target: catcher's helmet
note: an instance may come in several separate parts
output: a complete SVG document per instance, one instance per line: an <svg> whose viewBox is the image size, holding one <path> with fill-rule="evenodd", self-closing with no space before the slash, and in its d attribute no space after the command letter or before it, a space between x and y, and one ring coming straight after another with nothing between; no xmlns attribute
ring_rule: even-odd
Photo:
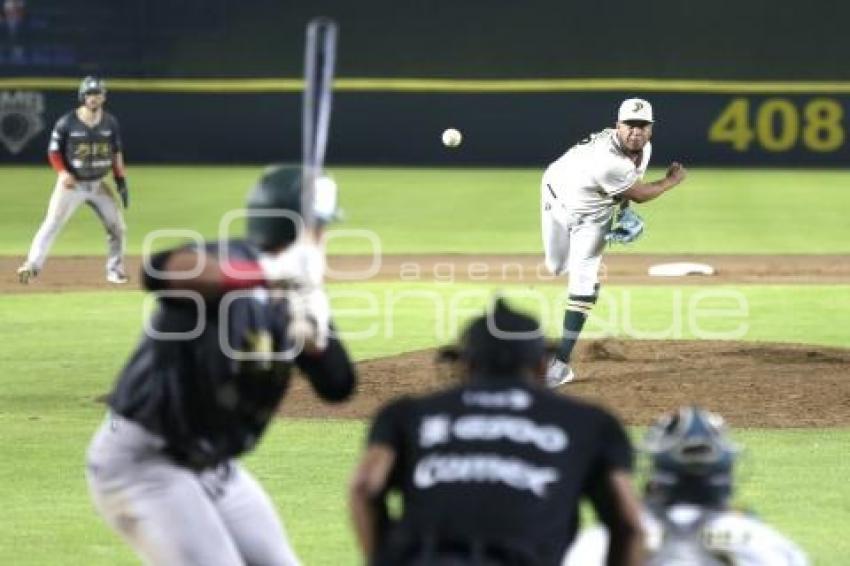
<svg viewBox="0 0 850 566"><path fill-rule="evenodd" d="M516 371L527 368L536 368L545 357L547 350L542 332L538 323L531 317L511 309L503 298L498 298L488 313L473 320L461 336L459 354L461 359L471 366L473 373L494 377L506 376L515 377Z"/></svg>
<svg viewBox="0 0 850 566"><path fill-rule="evenodd" d="M80 102L84 102L86 94L106 94L106 85L104 80L93 76L86 76L80 83L78 91L78 98Z"/></svg>
<svg viewBox="0 0 850 566"><path fill-rule="evenodd" d="M249 194L246 204L248 212L247 223L247 239L261 250L269 251L278 249L287 245L294 241L302 227L300 219L302 204L301 188L302 176L300 166L278 164L267 167Z"/></svg>
<svg viewBox="0 0 850 566"><path fill-rule="evenodd" d="M647 431L643 446L651 459L648 488L648 496L653 502L664 505L680 502L722 507L728 502L732 492L732 478L733 464L740 449L728 438L728 431L722 417L694 406L687 406L660 418Z"/></svg>

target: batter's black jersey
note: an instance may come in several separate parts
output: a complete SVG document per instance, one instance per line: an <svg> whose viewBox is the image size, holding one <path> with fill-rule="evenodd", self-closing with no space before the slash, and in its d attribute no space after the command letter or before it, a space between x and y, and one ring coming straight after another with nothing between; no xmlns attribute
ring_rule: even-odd
<svg viewBox="0 0 850 566"><path fill-rule="evenodd" d="M578 503L582 496L596 497L610 471L632 469L632 450L625 431L613 416L592 405L572 400L520 380L478 380L469 384L420 399L404 398L386 406L376 418L369 436L370 444L387 444L398 454L390 483L402 492L403 514L385 539L375 564L407 564L411 557L426 555L431 551L478 551L490 560L487 564L559 565L578 528Z"/></svg>
<svg viewBox="0 0 850 566"><path fill-rule="evenodd" d="M79 180L87 181L100 179L110 171L114 154L123 151L119 125L117 119L112 115L104 111L100 122L91 128L77 117L76 110L71 110L57 121L51 134L48 151L57 151L61 153L65 167Z"/></svg>
<svg viewBox="0 0 850 566"><path fill-rule="evenodd" d="M199 304L186 298L159 298L159 306L133 355L121 373L108 402L113 411L140 424L167 441L166 451L179 462L193 468L210 467L251 449L265 430L287 389L293 362L302 369L319 395L329 401L343 400L353 393L355 374L347 354L340 342L332 338L326 351L319 355L286 355L293 345L287 336L288 308L286 300L272 298L265 288L256 288L245 293L225 295L222 299ZM231 259L256 259L256 251L244 241L207 245L208 254L217 254L224 245ZM163 287L162 280L147 274L144 281L149 290ZM151 262L154 267L165 264L167 253L155 256Z"/></svg>

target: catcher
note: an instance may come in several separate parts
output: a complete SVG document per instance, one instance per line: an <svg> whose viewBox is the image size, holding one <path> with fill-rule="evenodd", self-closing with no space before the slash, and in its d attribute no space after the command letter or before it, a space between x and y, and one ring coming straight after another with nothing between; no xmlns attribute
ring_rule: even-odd
<svg viewBox="0 0 850 566"><path fill-rule="evenodd" d="M568 303L563 322L563 336L559 350L547 369L547 384L555 388L576 378L570 363L573 348L599 293L599 269L606 242L630 243L643 233L643 222L629 206L630 202L643 203L651 200L681 183L686 178L686 169L676 161L670 165L664 178L648 183L641 181L650 161L654 119L651 104L643 99L627 99L620 106L615 127L592 134L579 142L548 167L543 176L541 185L542 231L546 267L555 275L569 274Z"/></svg>
<svg viewBox="0 0 850 566"><path fill-rule="evenodd" d="M643 520L650 566L677 564L700 566L746 565L751 566L808 566L808 559L796 544L754 517L731 509L729 504L733 486L733 468L739 449L730 441L724 420L718 415L690 406L661 417L647 431L643 446L650 461L649 477L647 482ZM601 566L604 562L607 530L598 526L582 533L565 561L563 566Z"/></svg>

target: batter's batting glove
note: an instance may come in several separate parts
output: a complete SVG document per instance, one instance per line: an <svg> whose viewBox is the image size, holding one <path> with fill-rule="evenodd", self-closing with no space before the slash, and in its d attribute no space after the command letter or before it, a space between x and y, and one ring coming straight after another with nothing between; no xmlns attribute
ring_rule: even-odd
<svg viewBox="0 0 850 566"><path fill-rule="evenodd" d="M124 210L129 207L129 190L127 182L124 177L116 178L116 182L117 190L120 196Z"/></svg>
<svg viewBox="0 0 850 566"><path fill-rule="evenodd" d="M321 175L316 181L315 185L314 204L314 208L313 212L316 219L323 224L341 220L341 212L338 206L338 188L336 182L330 177L326 175Z"/></svg>
<svg viewBox="0 0 850 566"><path fill-rule="evenodd" d="M302 239L292 244L280 253L261 253L258 261L270 288L284 290L291 309L291 318L290 337L297 339L307 349L313 351L323 351L327 346L331 330L330 326L331 314L329 300L323 287L324 273L326 267L324 253L316 244L308 239Z"/></svg>
<svg viewBox="0 0 850 566"><path fill-rule="evenodd" d="M644 221L630 208L626 208L620 210L617 218L612 228L605 237L606 241L627 244L636 240L644 232Z"/></svg>

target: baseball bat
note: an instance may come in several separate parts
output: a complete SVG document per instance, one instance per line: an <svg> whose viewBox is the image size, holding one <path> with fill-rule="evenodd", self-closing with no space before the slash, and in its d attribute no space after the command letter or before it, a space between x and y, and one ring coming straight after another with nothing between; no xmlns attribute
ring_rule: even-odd
<svg viewBox="0 0 850 566"><path fill-rule="evenodd" d="M302 114L302 215L306 229L313 232L315 225L313 210L316 179L322 174L328 138L332 101L332 86L336 57L337 25L333 20L319 17L310 21L307 26L304 67L304 84Z"/></svg>

